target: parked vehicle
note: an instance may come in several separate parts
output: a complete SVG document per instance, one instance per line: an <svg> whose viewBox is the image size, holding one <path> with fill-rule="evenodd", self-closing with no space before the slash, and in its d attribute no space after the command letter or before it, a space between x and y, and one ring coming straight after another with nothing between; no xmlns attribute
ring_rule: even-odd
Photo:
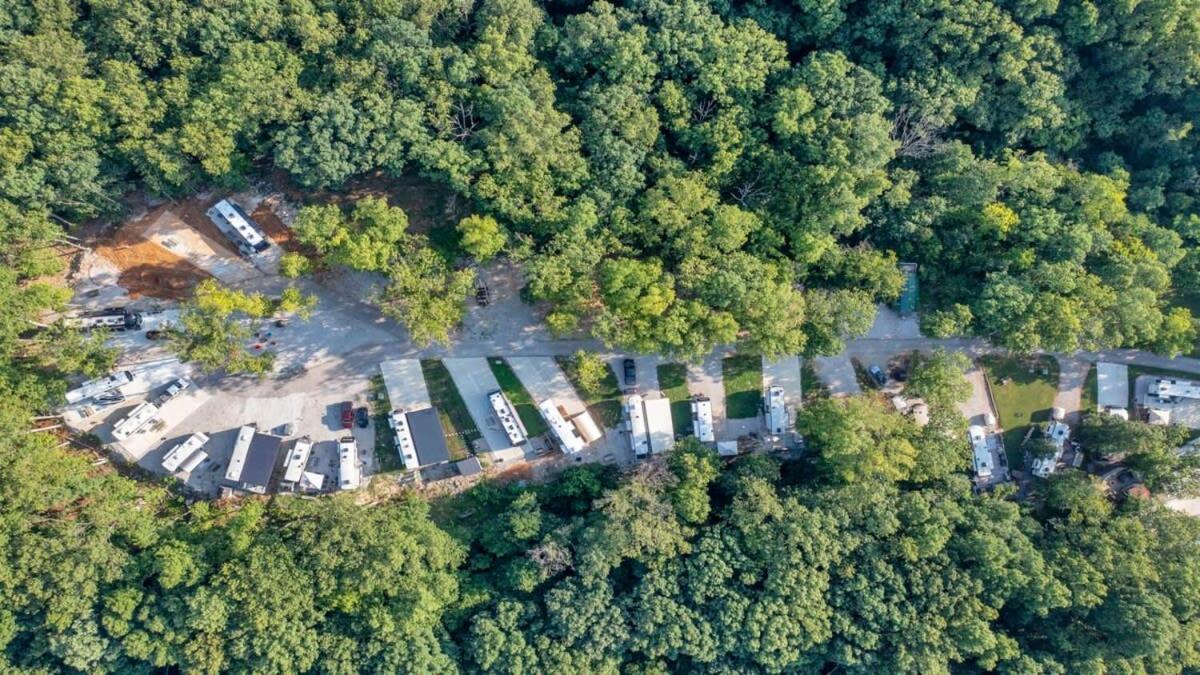
<svg viewBox="0 0 1200 675"><path fill-rule="evenodd" d="M868 370L869 373L879 386L884 386L887 381L887 377L881 368L877 365L871 365Z"/></svg>
<svg viewBox="0 0 1200 675"><path fill-rule="evenodd" d="M634 360L627 358L623 360L623 370L624 384L627 386L633 386L636 382L636 364Z"/></svg>
<svg viewBox="0 0 1200 675"><path fill-rule="evenodd" d="M352 428L354 421L353 403L348 401L342 404L341 415L341 420L342 428L347 429Z"/></svg>
<svg viewBox="0 0 1200 675"><path fill-rule="evenodd" d="M361 428L366 428L369 424L369 413L367 407L360 407L355 410L355 423Z"/></svg>
<svg viewBox="0 0 1200 675"><path fill-rule="evenodd" d="M126 398L124 394L118 390L111 390L92 398L93 402L98 406L103 407L123 402Z"/></svg>
<svg viewBox="0 0 1200 675"><path fill-rule="evenodd" d="M192 383L190 379L183 377L175 380L170 383L158 400L160 404L172 399L190 387Z"/></svg>

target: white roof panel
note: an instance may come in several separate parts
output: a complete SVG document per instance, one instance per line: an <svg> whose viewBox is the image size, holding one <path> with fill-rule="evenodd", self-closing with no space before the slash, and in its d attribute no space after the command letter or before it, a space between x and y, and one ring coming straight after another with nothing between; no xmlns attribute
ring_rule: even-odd
<svg viewBox="0 0 1200 675"><path fill-rule="evenodd" d="M644 400L644 404L650 447L651 452L656 454L670 450L674 444L674 429L669 400L665 398Z"/></svg>
<svg viewBox="0 0 1200 675"><path fill-rule="evenodd" d="M643 406L643 398L639 395L635 394L628 397L625 402L626 426L632 450L639 457L643 457L649 454L649 441Z"/></svg>
<svg viewBox="0 0 1200 675"><path fill-rule="evenodd" d="M165 454L162 460L162 465L165 470L172 473L178 470L194 453L202 448L210 440L208 435L201 433L195 433L177 445Z"/></svg>
<svg viewBox="0 0 1200 675"><path fill-rule="evenodd" d="M785 403L785 393L782 387L771 387L767 389L766 405L768 432L775 435L785 434L788 430L788 419Z"/></svg>
<svg viewBox="0 0 1200 675"><path fill-rule="evenodd" d="M496 417L504 430L510 444L514 446L524 443L527 439L528 435L523 424L511 403L501 391L493 391L489 396L489 402Z"/></svg>
<svg viewBox="0 0 1200 675"><path fill-rule="evenodd" d="M539 410L550 428L552 433L563 449L565 453L572 454L582 451L584 447L584 441L578 434L576 428L564 419L553 400L547 399L539 403Z"/></svg>
<svg viewBox="0 0 1200 675"><path fill-rule="evenodd" d="M711 401L706 398L696 398L691 403L692 421L694 434L701 442L714 442L715 438L713 424Z"/></svg>
<svg viewBox="0 0 1200 675"><path fill-rule="evenodd" d="M312 441L307 438L298 439L289 453L285 462L285 473L283 479L285 481L295 483L300 481L310 456L313 445Z"/></svg>
<svg viewBox="0 0 1200 675"><path fill-rule="evenodd" d="M356 489L360 486L361 478L358 464L357 447L354 437L344 437L339 443L339 489L344 490Z"/></svg>
<svg viewBox="0 0 1200 675"><path fill-rule="evenodd" d="M247 425L240 428L235 442L234 449L225 476L226 481L236 482L240 480L241 475L249 449L255 433L255 427Z"/></svg>
<svg viewBox="0 0 1200 675"><path fill-rule="evenodd" d="M159 412L158 407L149 402L144 402L135 408L130 414L115 425L112 432L114 437L119 440L123 440L136 433L157 416Z"/></svg>

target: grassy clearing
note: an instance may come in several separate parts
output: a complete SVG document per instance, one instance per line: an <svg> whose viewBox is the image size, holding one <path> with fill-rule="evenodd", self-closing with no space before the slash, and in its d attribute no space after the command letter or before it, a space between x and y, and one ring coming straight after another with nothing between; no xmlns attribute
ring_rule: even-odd
<svg viewBox="0 0 1200 675"><path fill-rule="evenodd" d="M422 359L421 366L433 406L438 409L440 420L446 435L447 445L451 459L455 461L466 458L470 454L472 445L481 435L474 423L449 372L440 360Z"/></svg>
<svg viewBox="0 0 1200 675"><path fill-rule="evenodd" d="M369 406L374 424L375 439L374 450L379 473L385 473L404 470L403 463L395 446L394 432L389 422L389 415L391 408L382 375L376 374L370 378L370 401Z"/></svg>
<svg viewBox="0 0 1200 675"><path fill-rule="evenodd" d="M757 355L736 355L722 360L723 382L726 398L726 414L729 419L742 419L756 417L760 412L761 406L763 382L761 357Z"/></svg>
<svg viewBox="0 0 1200 675"><path fill-rule="evenodd" d="M613 428L620 424L622 404L621 398L622 394L615 374L611 368L605 368L605 375L598 392L593 393L585 390L581 385L573 360L569 357L560 356L555 359L579 395L584 401L594 420L603 428Z"/></svg>
<svg viewBox="0 0 1200 675"><path fill-rule="evenodd" d="M671 408L674 430L677 435L690 435L694 432L691 420L691 408L690 401L691 397L687 387L685 364L662 364L657 367L657 372L660 388L663 393L671 402Z"/></svg>
<svg viewBox="0 0 1200 675"><path fill-rule="evenodd" d="M503 358L493 357L488 359L488 363L502 391L513 405L530 436L540 436L549 430L532 397L521 383L508 363Z"/></svg>
<svg viewBox="0 0 1200 675"><path fill-rule="evenodd" d="M1010 464L1014 468L1023 465L1022 441L1031 426L1048 421L1058 385L1059 373L1056 361L1051 357L1016 358L993 356L988 356L980 359L988 378L996 405L1000 424L1004 429L1004 440Z"/></svg>

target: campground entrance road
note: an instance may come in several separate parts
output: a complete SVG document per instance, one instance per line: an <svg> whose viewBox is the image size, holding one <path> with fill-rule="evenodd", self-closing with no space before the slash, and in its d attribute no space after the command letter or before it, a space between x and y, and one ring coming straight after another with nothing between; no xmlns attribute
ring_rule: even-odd
<svg viewBox="0 0 1200 675"><path fill-rule="evenodd" d="M256 279L237 285L245 290L276 294L292 284L320 298L310 321L295 321L280 332L279 361L314 371L335 372L341 377L374 374L382 360L413 358L453 358L497 356L546 357L569 355L580 349L596 352L609 361L626 356L591 338L561 339L551 336L541 324L541 315L535 308L504 297L515 292L492 278L493 290L502 290L487 308L472 307L467 321L474 320L493 310L507 314L502 322L493 317L490 331L464 329L453 334L450 345L414 346L406 329L366 301L372 296L372 281L348 275L328 283L304 279L292 281L274 277ZM841 362L853 357L865 363L884 362L903 352L943 350L961 352L974 359L985 354L1008 352L979 338L948 338L912 337L909 331L898 331L847 341L846 349L834 358ZM1079 368L1101 361L1172 370L1200 375L1200 359L1185 357L1171 358L1137 350L1119 349L1053 355L1062 362L1071 362L1062 400L1071 410L1078 410L1074 391L1083 385ZM840 387L853 390L855 383L836 367L830 374ZM733 351L729 346L720 346L700 362L709 362ZM639 361L639 380L650 374L649 362ZM265 381L259 387L280 388L278 381ZM253 388L257 385L241 380L236 386ZM817 369L824 374L825 369L817 358ZM284 391L293 388L284 383Z"/></svg>

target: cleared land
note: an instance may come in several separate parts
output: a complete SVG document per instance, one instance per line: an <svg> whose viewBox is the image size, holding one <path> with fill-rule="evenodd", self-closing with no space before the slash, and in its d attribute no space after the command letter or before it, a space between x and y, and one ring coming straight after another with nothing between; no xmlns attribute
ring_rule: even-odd
<svg viewBox="0 0 1200 675"><path fill-rule="evenodd" d="M980 362L987 374L1000 422L1004 430L1004 440L1011 467L1022 466L1022 442L1031 426L1048 421L1057 389L1059 370L1056 362L1052 357L1016 358L987 356L981 358Z"/></svg>
<svg viewBox="0 0 1200 675"><path fill-rule="evenodd" d="M444 430L451 459L456 461L467 457L473 444L481 435L457 389L449 372L440 360L427 359L420 362L432 404L438 409L440 419Z"/></svg>
<svg viewBox="0 0 1200 675"><path fill-rule="evenodd" d="M487 359L490 368L502 391L516 409L517 413L530 436L538 436L548 432L548 427L541 416L532 397L520 382L515 373L506 361L501 358L494 357Z"/></svg>
<svg viewBox="0 0 1200 675"><path fill-rule="evenodd" d="M620 423L622 406L621 399L622 394L615 375L610 368L604 368L604 378L599 387L599 391L594 393L586 391L581 385L577 372L570 357L559 356L554 358L569 380L577 393L584 401L594 420L604 428L614 428Z"/></svg>
<svg viewBox="0 0 1200 675"><path fill-rule="evenodd" d="M166 210L166 206L152 211L142 218L118 228L111 238L93 244L95 254L111 262L118 270L117 283L128 291L132 298L143 296L166 299L182 300L190 296L192 288L201 281L210 278L209 274L184 258L147 239L146 231Z"/></svg>
<svg viewBox="0 0 1200 675"><path fill-rule="evenodd" d="M738 355L724 358L722 362L724 387L726 395L726 417L730 419L743 419L756 417L760 413L762 394L762 361L759 355Z"/></svg>
<svg viewBox="0 0 1200 675"><path fill-rule="evenodd" d="M693 431L691 416L690 395L687 386L687 370L685 365L681 364L670 363L657 366L657 374L660 390L671 402L671 408L674 430L677 435L691 435Z"/></svg>

